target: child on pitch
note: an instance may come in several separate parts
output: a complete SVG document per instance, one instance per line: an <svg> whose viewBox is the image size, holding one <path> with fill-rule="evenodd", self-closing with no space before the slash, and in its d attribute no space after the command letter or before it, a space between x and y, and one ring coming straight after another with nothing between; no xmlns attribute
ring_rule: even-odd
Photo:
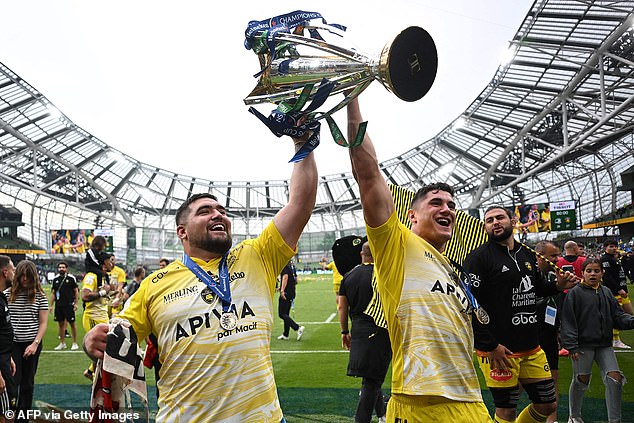
<svg viewBox="0 0 634 423"><path fill-rule="evenodd" d="M601 284L604 271L599 260L590 258L583 263L582 269L583 281L568 292L563 305L561 335L563 347L569 350L572 361L573 375L569 391L569 401L570 423L583 423L581 410L584 394L590 383L592 364L596 361L606 388L605 392L608 422L621 422L621 407L622 387L625 382L625 377L619 369L612 343L612 329L634 329L634 316L625 313L619 305L609 289Z"/></svg>

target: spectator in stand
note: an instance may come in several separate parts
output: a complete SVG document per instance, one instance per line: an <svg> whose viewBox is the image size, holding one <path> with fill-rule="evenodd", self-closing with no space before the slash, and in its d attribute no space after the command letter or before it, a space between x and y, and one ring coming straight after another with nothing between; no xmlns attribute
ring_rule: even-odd
<svg viewBox="0 0 634 423"><path fill-rule="evenodd" d="M41 341L45 334L47 326L49 305L45 294L41 286L35 264L28 260L23 260L15 267L15 274L11 288L4 291L8 298L8 306L14 331L12 357L16 367L14 378L18 393L17 410L25 416L27 411L33 409L34 380L42 347ZM14 420L18 422L28 422L28 418Z"/></svg>
<svg viewBox="0 0 634 423"><path fill-rule="evenodd" d="M578 255L581 257L586 257L587 255L585 250L585 246L583 243L577 242L578 250Z"/></svg>
<svg viewBox="0 0 634 423"><path fill-rule="evenodd" d="M166 258L161 258L159 261L159 268L162 269L167 266L170 262L171 261Z"/></svg>
<svg viewBox="0 0 634 423"><path fill-rule="evenodd" d="M618 251L618 244L616 240L606 240L603 245L604 249L604 253L600 259L602 267L604 271L603 278L603 283L612 293L623 310L630 315L633 314L631 301L628 295L625 273L620 263ZM630 349L631 347L623 342L620 338L620 334L618 329L614 329L613 334L613 348Z"/></svg>

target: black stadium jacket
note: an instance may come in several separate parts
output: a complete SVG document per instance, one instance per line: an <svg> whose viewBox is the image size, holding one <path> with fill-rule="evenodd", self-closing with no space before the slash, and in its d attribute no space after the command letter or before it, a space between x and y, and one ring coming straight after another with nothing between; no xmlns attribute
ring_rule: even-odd
<svg viewBox="0 0 634 423"><path fill-rule="evenodd" d="M509 251L506 246L490 241L470 253L465 261L464 266L472 281L472 292L480 304L490 316L490 322L486 325L482 324L476 319L472 319L476 349L482 351L492 351L500 343L514 353L520 353L535 349L539 344L538 336L539 324L536 301L538 297L546 297L558 293L555 285L545 281L537 266L535 254L516 241L514 250Z"/></svg>

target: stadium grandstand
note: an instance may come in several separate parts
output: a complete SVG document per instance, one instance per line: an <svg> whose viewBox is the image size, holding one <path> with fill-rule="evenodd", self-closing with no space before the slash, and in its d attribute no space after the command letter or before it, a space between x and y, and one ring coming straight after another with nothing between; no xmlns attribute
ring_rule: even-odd
<svg viewBox="0 0 634 423"><path fill-rule="evenodd" d="M576 229L570 231L571 236L618 234L613 225L582 229L583 224L608 219L613 213L632 215L632 191L619 189L620 176L634 166L634 1L607 2L603 1L541 0L535 1L510 43L513 54L509 61L492 70L491 80L463 113L432 138L417 140L408 150L379 164L388 182L414 191L424 183L441 179L457 187L458 207L475 212L495 203L512 206L574 201L576 212ZM181 248L172 223L176 207L193 192L211 192L231 212L236 242L259 233L288 198L288 180L210 181L195 175L176 174L124 154L73 122L72 117L56 109L43 92L20 77L20 69L9 69L0 62L0 205L20 212L23 225L14 226L13 236L51 251L51 229L112 228L115 254L131 268L137 263L155 263L162 256L177 257ZM328 252L335 239L351 233L365 233L357 186L348 168L339 173L320 176L317 204L298 248L303 262L316 262Z"/></svg>

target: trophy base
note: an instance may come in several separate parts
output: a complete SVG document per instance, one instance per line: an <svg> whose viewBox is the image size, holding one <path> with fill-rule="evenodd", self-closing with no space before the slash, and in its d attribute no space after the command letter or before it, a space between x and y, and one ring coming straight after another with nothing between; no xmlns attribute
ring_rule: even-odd
<svg viewBox="0 0 634 423"><path fill-rule="evenodd" d="M429 91L436 77L438 62L436 46L430 34L420 27L412 26L404 30L390 43L384 47L379 60L379 70L380 78L386 87L404 101L412 102L420 99Z"/></svg>

